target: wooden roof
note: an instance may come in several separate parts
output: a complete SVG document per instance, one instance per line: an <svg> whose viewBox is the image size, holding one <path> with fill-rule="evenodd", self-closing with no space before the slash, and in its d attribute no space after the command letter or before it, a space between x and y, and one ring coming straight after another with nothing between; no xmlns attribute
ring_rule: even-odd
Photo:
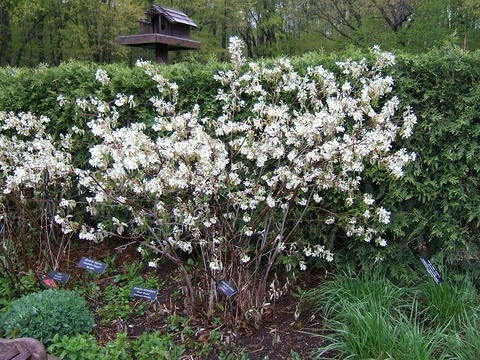
<svg viewBox="0 0 480 360"><path fill-rule="evenodd" d="M181 11L174 9L168 8L164 6L152 5L146 12L146 16L150 17L153 15L163 15L172 23L179 23L188 25L196 28L197 26L186 14Z"/></svg>

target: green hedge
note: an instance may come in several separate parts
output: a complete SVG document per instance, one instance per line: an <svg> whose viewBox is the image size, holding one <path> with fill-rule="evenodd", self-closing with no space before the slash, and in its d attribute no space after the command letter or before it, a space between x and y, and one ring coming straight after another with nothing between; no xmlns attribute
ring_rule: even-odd
<svg viewBox="0 0 480 360"><path fill-rule="evenodd" d="M476 157L480 152L480 52L466 53L458 49L443 49L416 56L401 56L394 75L397 80L398 93L404 101L413 107L419 119L413 137L404 145L418 153L418 160L411 167L407 175L399 184L391 181L382 181L382 177L373 174L379 189L384 195L385 202L395 213L392 230L397 243L414 250L414 255L436 256L450 263L457 263L478 268L480 211L480 163ZM408 256L408 252L398 252Z"/></svg>
<svg viewBox="0 0 480 360"><path fill-rule="evenodd" d="M454 264L477 264L480 217L480 164L475 156L480 153L480 52L465 52L455 48L443 48L419 55L397 54L398 65L391 71L396 80L395 93L401 98L402 104L411 104L419 119L412 138L400 141L399 146L415 150L419 159L407 169L406 176L399 181L376 169L369 170L369 180L363 186L380 195L381 202L392 211L393 219L390 229L390 246L377 255L375 248L357 242L345 241L340 231L331 244L338 250L351 248L365 259L367 253L397 260L417 260L417 255L425 255ZM74 105L60 107L55 99L59 93L69 100L93 95L103 99L112 99L117 92L135 95L139 107L124 110L123 121L150 121L155 114L148 99L155 93L155 84L139 69L116 64L103 66L111 78L112 87L103 87L94 79L97 65L73 62L52 68L18 69L6 68L0 69L0 111L28 111L49 116L52 120L51 129L54 133L65 132L72 125L81 125L85 120L81 115L77 115ZM219 63L199 64L198 63L163 66L164 76L180 86L180 110L187 111L196 103L200 104L204 116L214 115L220 106L214 100L218 85L212 75L229 65ZM301 72L309 65L323 64L327 69L334 69L336 60L343 60L347 57L359 58L365 55L354 50L349 53L337 54L312 53L290 60ZM340 257L346 257L350 253L339 251Z"/></svg>

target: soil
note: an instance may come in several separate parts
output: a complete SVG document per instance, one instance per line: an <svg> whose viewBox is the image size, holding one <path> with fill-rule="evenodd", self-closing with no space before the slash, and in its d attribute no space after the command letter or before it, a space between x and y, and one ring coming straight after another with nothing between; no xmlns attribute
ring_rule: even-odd
<svg viewBox="0 0 480 360"><path fill-rule="evenodd" d="M282 296L267 312L259 328L242 328L235 331L211 324L205 323L205 320L190 313L186 308L180 290L181 282L172 264L163 264L153 271L144 265L141 272L143 277L156 276L166 282L159 291L156 302L148 303L147 315L126 320L117 319L108 326L98 325L95 332L99 344L102 345L115 339L117 333L125 331L131 339L143 333L158 330L166 334L165 321L169 315L174 314L190 318L189 326L197 329L192 341L204 342L212 329L218 330L221 334L219 348L229 349L235 353L247 352L250 360L263 360L267 355L269 360L287 360L293 351L299 354L301 359L312 359L315 350L326 343L324 327L320 316L314 317L308 310L302 310L295 320L299 299L290 294ZM119 272L123 272L123 263L141 262L141 258L134 245L118 250L118 244L105 242L100 244L81 242L69 250L68 256L62 256L58 271L69 273L75 281L95 281L101 291L113 281L114 276L85 276L85 270L78 268L77 264L83 255L101 261L107 259L110 267L116 268ZM319 284L325 277L321 274L305 273L292 288L309 289ZM217 359L217 353L213 352L207 357L200 357L192 350L186 354L185 359ZM93 308L100 308L98 297L89 299ZM147 300L139 299L132 302L132 309ZM182 332L179 328L177 339L182 340ZM103 324L97 311L97 324Z"/></svg>
<svg viewBox="0 0 480 360"><path fill-rule="evenodd" d="M263 320L263 325L260 329L253 331L251 335L245 335L238 338L237 342L237 346L243 347L248 354L250 360L263 359L266 355L271 360L280 360L287 359L291 354L292 350L300 354L302 359L311 359L314 351L324 343L321 330L322 324L310 319L310 314L303 314L295 321L294 315L298 304L298 300L290 295L287 295L280 298L276 304L271 315Z"/></svg>

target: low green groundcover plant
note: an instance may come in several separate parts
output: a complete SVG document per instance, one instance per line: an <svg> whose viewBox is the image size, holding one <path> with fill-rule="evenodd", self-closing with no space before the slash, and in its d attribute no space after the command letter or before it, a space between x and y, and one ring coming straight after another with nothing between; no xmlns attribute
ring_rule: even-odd
<svg viewBox="0 0 480 360"><path fill-rule="evenodd" d="M115 341L107 343L104 348L98 345L94 336L90 334L84 334L73 337L63 336L64 337L57 336L52 339L52 344L47 350L62 359L75 360L105 360L110 359L125 360L138 359L136 360L159 359L165 359L174 360L181 359L185 351L184 346L173 341L171 334L161 335L159 331L151 333L144 333L134 340L129 340L126 333L119 333Z"/></svg>
<svg viewBox="0 0 480 360"><path fill-rule="evenodd" d="M166 360L177 360L191 358L185 355L185 346L174 341L174 334L161 334L159 330L151 333L144 333L135 339L129 339L126 332L118 333L115 340L107 343L103 346L98 345L94 336L90 334L84 334L71 337L65 336L61 337L57 335L52 340L52 344L48 347L48 351L61 359L72 360L143 360L159 359ZM250 357L246 352L223 349L220 349L216 359L221 360L248 360ZM290 356L284 360L300 360L302 359L298 353L291 349ZM195 358L203 359L207 356L200 353L196 353ZM269 360L269 356L265 356L261 360ZM213 358L211 353L208 358Z"/></svg>
<svg viewBox="0 0 480 360"><path fill-rule="evenodd" d="M86 301L82 297L75 293L70 291L49 289L44 291L31 294L22 297L12 302L7 310L0 318L0 326L3 330L5 336L9 338L22 337L32 337L41 341L48 345L55 335L64 335L73 336L78 334L90 332L94 323L93 314L87 307Z"/></svg>

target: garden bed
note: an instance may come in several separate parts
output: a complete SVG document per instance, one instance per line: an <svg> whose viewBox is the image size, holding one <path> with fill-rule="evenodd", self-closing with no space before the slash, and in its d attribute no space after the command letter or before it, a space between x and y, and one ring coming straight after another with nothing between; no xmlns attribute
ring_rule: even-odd
<svg viewBox="0 0 480 360"><path fill-rule="evenodd" d="M160 263L156 269L141 263L141 256L133 245L119 252L117 242L112 241L99 244L80 242L73 245L68 253L60 258L59 269L72 276L66 285L56 283L59 287L78 292L84 296L95 316L96 325L93 333L99 346L105 346L115 341L119 333L126 333L129 340L133 340L146 333L152 333L157 330L162 334L171 334L175 342L185 346L185 355L192 359L217 359L220 354L244 354L251 360L260 359L309 359L315 349L325 344L325 340L321 337L323 325L320 317L311 317L310 310L299 307L300 299L290 294L282 297L266 311L262 326L256 329L245 322L237 328L226 327L220 318L208 319L198 314L193 314L185 306L181 280L175 267L168 262ZM131 283L156 284L158 288L157 301L151 302L147 300L130 297ZM92 274L76 266L82 256L93 257L97 259L107 263L107 271L101 275ZM305 273L291 289L300 288L307 289L317 285L324 279L320 274ZM29 291L39 290L46 287L40 280L46 274L37 272L33 281L32 274L23 276L31 283ZM299 313L296 319L295 312Z"/></svg>

